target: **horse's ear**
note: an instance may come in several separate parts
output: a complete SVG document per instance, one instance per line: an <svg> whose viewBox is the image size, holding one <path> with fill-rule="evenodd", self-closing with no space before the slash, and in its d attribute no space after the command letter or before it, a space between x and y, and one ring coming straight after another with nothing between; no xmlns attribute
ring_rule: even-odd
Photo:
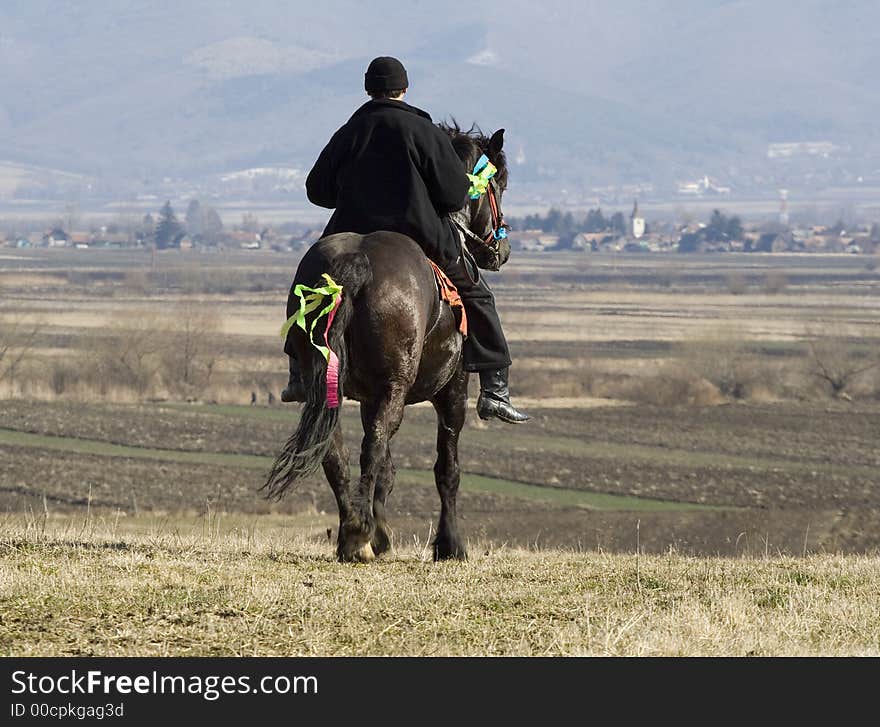
<svg viewBox="0 0 880 727"><path fill-rule="evenodd" d="M505 129L501 128L494 132L489 142L488 149L490 157L494 157L503 150L503 137Z"/></svg>

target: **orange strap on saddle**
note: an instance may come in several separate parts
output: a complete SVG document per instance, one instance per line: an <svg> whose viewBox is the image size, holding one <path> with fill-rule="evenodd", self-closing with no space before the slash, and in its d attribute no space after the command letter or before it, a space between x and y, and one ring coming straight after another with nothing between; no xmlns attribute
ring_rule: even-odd
<svg viewBox="0 0 880 727"><path fill-rule="evenodd" d="M428 258L427 259L433 269L436 280L441 300L447 301L455 314L458 308L458 328L464 337L468 335L468 328L467 317L462 299L456 287L449 278L438 265Z"/></svg>

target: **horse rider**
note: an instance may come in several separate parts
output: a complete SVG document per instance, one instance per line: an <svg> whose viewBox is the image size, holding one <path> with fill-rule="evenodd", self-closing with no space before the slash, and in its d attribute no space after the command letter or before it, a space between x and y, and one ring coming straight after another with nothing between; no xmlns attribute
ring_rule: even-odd
<svg viewBox="0 0 880 727"><path fill-rule="evenodd" d="M463 346L463 369L478 373L481 385L476 410L482 419L496 418L509 423L519 423L531 418L511 404L508 384L510 353L495 306L494 296L481 275L474 285L461 253L462 239L448 215L466 206L470 182L448 135L433 123L429 114L403 101L408 85L407 71L399 60L391 57L375 57L365 72L365 90L370 97L332 137L307 176L306 189L311 203L334 210L322 236L343 232L365 234L385 230L406 234L417 242L431 260L438 264L458 288L466 310L469 331ZM292 348L284 347L290 358L290 381L280 396L284 402L305 400Z"/></svg>

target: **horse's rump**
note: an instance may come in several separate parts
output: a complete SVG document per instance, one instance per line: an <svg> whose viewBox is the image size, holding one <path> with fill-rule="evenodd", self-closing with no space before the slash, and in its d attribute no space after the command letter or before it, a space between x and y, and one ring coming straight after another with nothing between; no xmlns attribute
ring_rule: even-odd
<svg viewBox="0 0 880 727"><path fill-rule="evenodd" d="M428 399L446 383L460 360L461 338L456 332L455 318L447 305L440 303L433 271L421 248L409 237L388 230L368 234L340 233L322 238L309 249L299 265L294 282L313 286L327 272L340 278L335 281L343 286L343 304L352 306L348 316L333 323L333 329L344 329L344 351L340 351L342 388L347 397L361 401L368 399L380 388L376 382L393 381L409 384L408 403ZM294 333L293 347L305 370L307 360L322 365L300 329ZM351 267L363 264L364 259L370 270L368 279ZM357 286L346 285L346 278Z"/></svg>

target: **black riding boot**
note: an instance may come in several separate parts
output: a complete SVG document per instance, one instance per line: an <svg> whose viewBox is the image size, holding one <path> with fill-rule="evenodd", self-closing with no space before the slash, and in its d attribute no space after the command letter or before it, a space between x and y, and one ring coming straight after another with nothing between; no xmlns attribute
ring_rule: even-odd
<svg viewBox="0 0 880 727"><path fill-rule="evenodd" d="M521 423L529 420L530 416L518 410L510 403L508 381L509 367L496 370L484 370L479 372L481 388L477 403L477 412L481 419L489 419L494 417L508 423Z"/></svg>
<svg viewBox="0 0 880 727"><path fill-rule="evenodd" d="M295 357L289 355L289 380L286 388L282 390L280 397L282 401L287 403L294 402L305 402L306 398L297 361Z"/></svg>

